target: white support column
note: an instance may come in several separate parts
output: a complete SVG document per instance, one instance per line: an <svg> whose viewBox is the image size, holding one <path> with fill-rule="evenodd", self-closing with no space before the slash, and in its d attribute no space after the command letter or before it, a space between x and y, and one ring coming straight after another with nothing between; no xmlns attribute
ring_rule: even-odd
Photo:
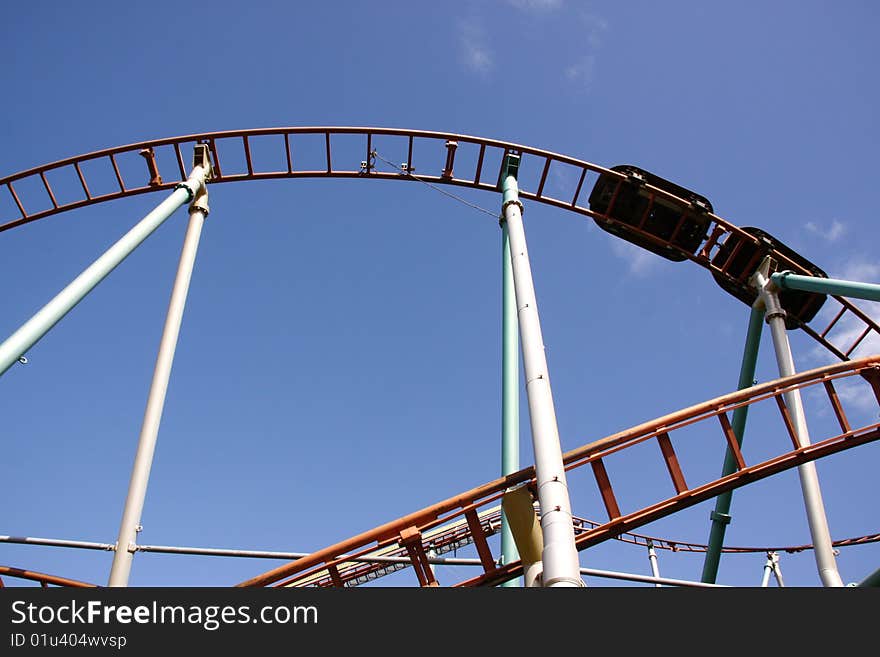
<svg viewBox="0 0 880 657"><path fill-rule="evenodd" d="M503 180L503 216L508 231L517 305L531 429L535 458L538 500L540 504L543 539L542 561L543 565L542 583L544 587L571 586L585 586L581 576L574 534L572 514L541 328L522 218L522 206L518 198L518 185L514 175L506 175Z"/></svg>
<svg viewBox="0 0 880 657"><path fill-rule="evenodd" d="M825 587L842 587L843 583L836 565L829 528L820 489L815 462L811 461L798 466L802 492L820 578ZM756 287L764 303L766 312L765 319L771 329L780 377L793 376L796 372L785 324L785 311L780 304L777 287L770 281L769 272L771 261L766 257L751 279L752 284ZM811 444L799 389L783 393L785 405L790 415L799 447L805 447Z"/></svg>
<svg viewBox="0 0 880 657"><path fill-rule="evenodd" d="M767 554L767 558L764 565L761 586L765 588L768 587L770 577L773 567L772 553L768 552Z"/></svg>
<svg viewBox="0 0 880 657"><path fill-rule="evenodd" d="M779 562L779 557L778 553L774 552L772 554L772 567L775 578L779 587L785 587L784 583Z"/></svg>
<svg viewBox="0 0 880 657"><path fill-rule="evenodd" d="M141 517L163 409L185 304L203 224L208 212L206 187L202 182L189 209L189 221L158 352L137 449L108 583L110 587L127 587L137 540L137 535L141 528Z"/></svg>
<svg viewBox="0 0 880 657"><path fill-rule="evenodd" d="M652 541L648 541L648 555L653 577L658 579L660 576L658 561L657 555ZM654 585L657 587L661 587L661 584L658 583Z"/></svg>

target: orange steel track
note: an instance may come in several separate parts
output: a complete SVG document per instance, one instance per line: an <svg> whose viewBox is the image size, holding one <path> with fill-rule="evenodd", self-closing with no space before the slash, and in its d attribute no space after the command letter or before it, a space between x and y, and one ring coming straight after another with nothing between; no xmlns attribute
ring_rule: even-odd
<svg viewBox="0 0 880 657"><path fill-rule="evenodd" d="M847 298L828 295L825 302L833 305L833 319L826 324L796 321L796 325L843 362L725 395L593 442L564 455L567 470L591 470L609 519L599 525L586 520L576 527L576 545L581 550L728 491L794 467L880 438L880 423L853 428L832 382L845 377L866 385L866 394L880 401L880 356L849 360L856 348L869 336L880 337L880 326ZM603 214L590 210L581 194L599 174L616 181L618 191L628 176L582 160L518 144L459 134L372 127L284 127L194 134L125 145L65 159L0 178L0 185L11 197L19 216L0 217L0 232L76 208L153 191L170 190L188 175L182 152L196 143L209 144L214 172L209 184L237 181L319 177L419 181L498 192L499 167L487 165L509 153L522 155L520 173L531 170L539 181L534 187L521 183L520 197L584 215L606 225L623 225L611 217L614 199ZM506 488L534 483L534 469L529 467L245 581L237 586L295 586L302 582L341 586L379 565L345 562L383 547L396 547L409 557L421 585L438 584L428 562L423 533L457 519L464 519L464 539L475 543L484 572L455 586L494 585L521 575L521 562L499 566L486 539L498 529L477 514L499 501ZM646 183L651 202L661 199L676 206L681 214L673 238L688 216L699 213L709 221L705 239L691 252L628 224L625 231L647 242L667 247L706 269L719 281L741 285L765 254L774 257L780 269L812 275L784 253L766 247L735 277L727 268L744 244L758 245L758 238L699 206ZM622 511L602 459L648 440L656 440L676 494L642 509ZM732 450L738 467L732 475L694 485L688 482L678 462L672 439L675 431L697 423L713 425L721 446ZM749 465L736 443L728 415L737 408L764 402L775 404L791 440L774 458ZM842 432L799 449L782 395L785 391L821 385ZM543 193L550 169L562 166L575 169L578 181L565 200ZM274 139L285 169L264 171L252 155L252 143ZM300 168L300 139L320 140L321 168ZM50 180L60 175L76 176L83 194L73 200L62 200ZM361 139L362 160L341 162L332 145L339 140ZM375 160L405 146L406 168L389 172L377 170ZM69 586L90 585L48 575L1 567L0 573ZM854 342L836 343L832 330L844 318L859 325ZM476 164L467 171L455 170L455 155L462 144L476 151ZM96 166L111 172L115 191L95 195ZM244 171L232 171L225 165L235 149L244 156ZM733 255L719 259L717 253L729 239L736 239ZM35 183L45 194L20 195L15 185L33 190ZM415 156L428 162L424 168Z"/></svg>
<svg viewBox="0 0 880 657"><path fill-rule="evenodd" d="M96 588L96 584L87 583L44 573L16 568L7 566L0 566L0 575L39 582L44 589L50 585L54 585L62 587L83 588ZM0 587L4 586L1 578L0 580Z"/></svg>
<svg viewBox="0 0 880 657"><path fill-rule="evenodd" d="M880 406L880 355L811 370L728 394L676 412L580 447L563 455L566 470L571 471L590 466L608 515L606 522L576 534L577 549L582 550L723 493L810 461L877 440L880 436L880 422L853 428L833 382L846 378L859 382ZM426 560L429 547L421 539L425 532L461 518L467 522L483 568L483 573L453 586L495 585L522 574L521 561L499 566L490 549L485 528L478 515L480 509L498 503L505 490L518 485L534 485L534 467L498 479L249 579L237 586L296 586L300 581L326 577L332 585L344 585L349 572L352 577L363 574L355 569L343 572L338 566L382 548L395 547L404 549L409 556L421 585L439 585ZM644 508L624 512L620 508L602 459L649 440L656 440L676 494ZM673 444L674 432L698 423L713 428L720 447L731 447L738 469L728 476L689 486L676 456ZM741 407L761 403L776 406L791 441L773 458L749 465L738 445L730 425L729 414ZM800 448L783 397L785 392L821 385L842 432Z"/></svg>
<svg viewBox="0 0 880 657"><path fill-rule="evenodd" d="M285 127L204 133L140 142L68 158L0 178L0 188L5 188L18 211L18 217L0 217L0 232L72 209L157 190L170 190L188 175L183 152L196 143L206 143L210 147L214 176L209 184L237 181L325 177L396 180L422 180L429 183L461 186L496 192L500 166L490 168L488 161L502 161L505 153L519 153L523 159L519 172L540 171L538 184L533 190L522 182L519 196L593 218L603 223L621 225L612 215L613 200L603 215L589 209L582 197L589 174L608 176L617 180L618 190L628 177L604 167L564 155L504 141L451 133L372 127ZM644 185L652 200L664 199L681 209L680 226L689 214L702 213L709 221L707 237L693 253L631 225L625 230L649 242L672 249L731 284L742 283L759 264L761 254L757 250L752 262L747 264L737 278L726 271L744 244L759 244L755 236L704 209L657 187ZM834 318L824 326L797 322L800 328L840 359L846 360L869 335L880 336L880 326L847 298L830 295L826 301L835 304ZM565 200L544 194L545 182L553 166L574 168L579 180ZM275 139L278 159L286 163L284 170L262 170L252 153L252 140ZM414 174L376 170L374 152L385 153L385 146L397 152L402 144L406 147L407 171L418 171ZM300 154L298 140L319 139L323 168L298 169ZM333 151L334 140L362 139L362 160L339 162ZM76 176L82 193L80 198L63 202L51 183L52 176ZM855 341L837 345L829 334L843 317L862 326ZM465 144L477 150L476 165L466 173L455 169L455 153ZM812 275L799 264L773 248L767 252L777 260L780 270L787 269L799 274ZM115 191L95 195L96 168L106 170L102 187L110 181ZM244 157L245 170L232 172L224 166L224 156L232 159L233 154ZM715 262L718 250L731 238L736 239L734 251L721 262ZM19 182L45 191L24 199L15 188ZM420 157L439 165L435 171L421 170ZM139 173L136 180L132 170L133 160Z"/></svg>

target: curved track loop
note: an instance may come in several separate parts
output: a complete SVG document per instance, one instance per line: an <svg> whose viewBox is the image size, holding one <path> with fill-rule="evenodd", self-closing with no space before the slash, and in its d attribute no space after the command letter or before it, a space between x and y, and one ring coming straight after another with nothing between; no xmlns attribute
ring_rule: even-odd
<svg viewBox="0 0 880 657"><path fill-rule="evenodd" d="M591 217L604 225L623 225L612 217L613 198L604 215L591 210L584 197L599 174L617 181L618 192L628 177L613 170L578 159L514 143L449 133L373 127L285 127L195 134L136 143L72 157L0 178L18 216L0 216L0 232L69 210L152 191L169 190L186 177L185 153L196 143L209 144L215 175L210 184L235 181L325 177L420 181L497 192L500 163L507 152L522 155L520 197ZM850 357L869 336L880 337L880 326L845 297L829 296L833 318L823 326L800 322L799 327L844 363L731 394L592 443L565 455L568 470L590 463L610 520L601 524L575 519L578 549L626 535L626 531L693 504L799 464L878 439L878 424L852 429L831 381L860 374L870 383L874 396L880 398L879 357L850 361ZM367 580L396 568L386 564L347 562L340 555L357 549L355 556L371 554L408 555L422 584L436 583L426 560L427 549L438 553L474 541L485 573L459 585L494 584L519 575L519 562L498 567L485 540L499 529L487 505L498 501L506 488L532 481L533 469L526 469L249 580L241 585L283 585L342 585ZM735 445L727 413L738 407L774 398L791 436L792 426L780 394L788 388L823 384L843 433L801 449L792 449L771 460L748 467ZM705 209L650 185L644 185L652 203L663 198L680 209L678 225L667 242L630 224L624 228L644 241L668 248L708 270L717 279L736 286L759 264L748 262L737 278L726 270L744 244L757 244L757 238ZM620 512L602 457L651 438L658 440L677 495L650 507L624 515ZM689 489L673 451L670 434L675 429L716 418L724 441L737 455L740 470L727 477ZM707 236L692 253L673 242L680 226L695 212L708 219ZM562 199L544 193L549 173L561 166L574 171L577 182ZM275 161L286 164L282 169L261 169L253 147L256 141L275 140ZM71 586L93 586L72 580L3 567L2 573ZM406 166L394 171L378 171L374 157L392 152L406 154ZM807 275L811 273L779 251L770 251L780 268ZM359 156L339 158L339 141L357 139ZM456 153L471 148L475 163L455 170ZM722 262L715 256L729 239L735 239L733 253ZM521 180L527 170L538 182L531 188ZM674 543L654 538L655 546L676 549ZM307 160L320 162L320 168L299 165ZM312 151L299 142L312 139ZM244 164L233 172L233 158ZM67 186L56 181L68 177Z"/></svg>
<svg viewBox="0 0 880 657"><path fill-rule="evenodd" d="M567 472L590 466L608 517L607 522L576 532L576 544L579 551L731 490L816 459L880 439L880 421L854 428L834 382L859 385L865 398L873 398L880 408L880 355L816 369L748 388L684 409L572 450L563 456ZM379 550L397 550L409 556L420 585L439 585L428 563L428 551L435 549L429 534L448 522L468 526L482 564L483 573L453 586L493 586L522 574L521 561L499 566L487 540L487 524L480 511L497 504L506 489L521 485L534 486L534 468L526 468L331 546L242 582L238 586L293 586L328 582L336 586L345 585L349 570L341 571L340 566L348 566L353 558L367 557ZM676 494L643 508L630 511L622 511L604 464L604 458L649 440L655 440ZM776 456L750 466L734 438L729 415L739 407L765 404L777 410L790 439L779 443ZM704 430L703 439L715 437L721 449L732 449L738 469L728 476L689 486L672 446L679 430L698 424ZM841 432L801 448L798 444L783 395L789 391L821 387Z"/></svg>
<svg viewBox="0 0 880 657"><path fill-rule="evenodd" d="M623 174L579 159L518 144L459 134L374 127L287 127L204 133L141 142L76 156L17 173L0 179L18 213L18 217L0 217L0 232L68 210L156 190L169 190L186 177L185 153L197 142L210 145L215 175L210 184L249 180L328 177L397 180L417 180L411 172L418 170L419 181L462 186L496 192L504 153L519 153L522 157L521 173L531 170L538 182L533 189L521 183L520 197L592 217L605 224L623 225L611 217L614 199L603 215L589 209L586 199L593 176L603 175L617 180L617 190L629 179ZM645 241L672 249L732 285L742 284L759 263L760 249L737 277L726 270L745 244L758 244L757 237L692 203L650 185L644 185L652 201L666 199L681 210L679 228L690 214L700 213L708 219L707 238L691 253L674 242L678 227L666 241L630 225L625 229ZM868 337L880 338L880 326L846 297L828 296L833 317L826 325L817 319L807 323L799 322L799 327L841 360L847 360ZM549 196L544 187L551 171L563 167L573 171L578 181L562 199ZM374 153L392 152L406 153L406 168L391 172L376 170ZM262 169L257 161L255 144L274 140L274 161L286 164L283 169ZM804 275L812 274L784 253L770 250L780 267ZM470 148L476 162L465 171L455 167L456 152ZM357 140L356 157L347 148L345 158L334 157L334 142ZM719 249L731 238L736 245L724 262L715 262ZM77 180L75 194L67 188L62 196L59 179ZM15 187L27 187L32 193L25 198ZM244 163L240 171L232 171L232 160ZM113 191L94 192L99 187ZM301 160L313 165L304 168Z"/></svg>
<svg viewBox="0 0 880 657"><path fill-rule="evenodd" d="M6 566L0 566L0 576L5 576L39 582L43 588L53 585L62 587L85 588L96 588L96 585L53 575ZM1 578L0 580L0 587L4 586Z"/></svg>

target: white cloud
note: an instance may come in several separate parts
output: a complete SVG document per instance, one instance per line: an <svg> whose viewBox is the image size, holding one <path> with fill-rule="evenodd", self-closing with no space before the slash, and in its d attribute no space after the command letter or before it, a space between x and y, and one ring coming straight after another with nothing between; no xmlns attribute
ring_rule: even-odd
<svg viewBox="0 0 880 657"><path fill-rule="evenodd" d="M588 88L593 80L596 66L596 53L602 45L605 34L610 26L606 20L593 14L582 12L579 17L583 28L584 52L563 68L563 74L566 81L579 83L584 88Z"/></svg>
<svg viewBox="0 0 880 657"><path fill-rule="evenodd" d="M567 66L564 70L564 75L566 79L572 82L577 82L587 86L592 82L595 65L595 55L586 55L576 62Z"/></svg>
<svg viewBox="0 0 880 657"><path fill-rule="evenodd" d="M494 68L494 58L492 52L487 44L488 40L483 29L478 25L472 22L461 22L459 26L459 36L460 55L464 66L471 71L480 74L486 74Z"/></svg>
<svg viewBox="0 0 880 657"><path fill-rule="evenodd" d="M834 218L828 228L821 226L816 223L811 221L806 223L806 229L810 232L829 242L835 242L846 233L846 224Z"/></svg>
<svg viewBox="0 0 880 657"><path fill-rule="evenodd" d="M607 20L593 14L587 13L581 13L581 20L586 29L586 36L588 44L594 49L598 49L602 45L605 33L608 31L609 25Z"/></svg>
<svg viewBox="0 0 880 657"><path fill-rule="evenodd" d="M877 401L870 383L861 377L853 376L834 383L834 386L840 400L846 411L852 410L857 412L864 413L875 411L877 406Z"/></svg>
<svg viewBox="0 0 880 657"><path fill-rule="evenodd" d="M826 339L845 353L861 336L866 326L863 321L847 311L827 334ZM830 277L859 282L874 283L880 281L880 262L852 259L828 272ZM848 356L852 359L880 353L880 335L871 331ZM828 299L819 314L810 324L820 332L826 328L840 309L840 304L832 299ZM880 303L859 299L849 300L876 323L880 323ZM824 364L838 360L827 350L818 344L808 353L809 359Z"/></svg>
<svg viewBox="0 0 880 657"><path fill-rule="evenodd" d="M629 272L634 275L639 276L643 276L648 275L664 260L653 253L631 243L618 238L614 238L611 242L611 249L613 254L618 257L627 262Z"/></svg>
<svg viewBox="0 0 880 657"><path fill-rule="evenodd" d="M880 262L856 261L848 261L834 277L850 281L869 283L880 283Z"/></svg>
<svg viewBox="0 0 880 657"><path fill-rule="evenodd" d="M559 9L563 4L563 0L507 0L507 3L518 9L529 11L549 11Z"/></svg>

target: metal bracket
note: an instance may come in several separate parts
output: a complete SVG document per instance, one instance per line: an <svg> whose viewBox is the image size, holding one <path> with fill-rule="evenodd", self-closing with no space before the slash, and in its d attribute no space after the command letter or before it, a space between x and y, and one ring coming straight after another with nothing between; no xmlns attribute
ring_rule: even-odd
<svg viewBox="0 0 880 657"><path fill-rule="evenodd" d="M496 186L497 191L501 191L503 182L508 176L512 176L517 179L521 157L518 152L507 152L503 160Z"/></svg>
<svg viewBox="0 0 880 657"><path fill-rule="evenodd" d="M193 162L193 168L201 166L206 171L205 182L213 178L213 169L211 164L210 155L209 144L205 143L198 143L194 145Z"/></svg>
<svg viewBox="0 0 880 657"><path fill-rule="evenodd" d="M152 148L146 148L139 151L139 153L146 161L150 177L149 186L160 186L162 183L162 179L158 169L155 154Z"/></svg>
<svg viewBox="0 0 880 657"><path fill-rule="evenodd" d="M458 145L456 141L450 140L446 140L447 155L445 164L441 177L448 180L453 178L453 166L455 154Z"/></svg>
<svg viewBox="0 0 880 657"><path fill-rule="evenodd" d="M201 211L206 218L209 215L210 211L208 204L208 193L206 185L202 185L189 206L189 212L191 213L195 210Z"/></svg>

